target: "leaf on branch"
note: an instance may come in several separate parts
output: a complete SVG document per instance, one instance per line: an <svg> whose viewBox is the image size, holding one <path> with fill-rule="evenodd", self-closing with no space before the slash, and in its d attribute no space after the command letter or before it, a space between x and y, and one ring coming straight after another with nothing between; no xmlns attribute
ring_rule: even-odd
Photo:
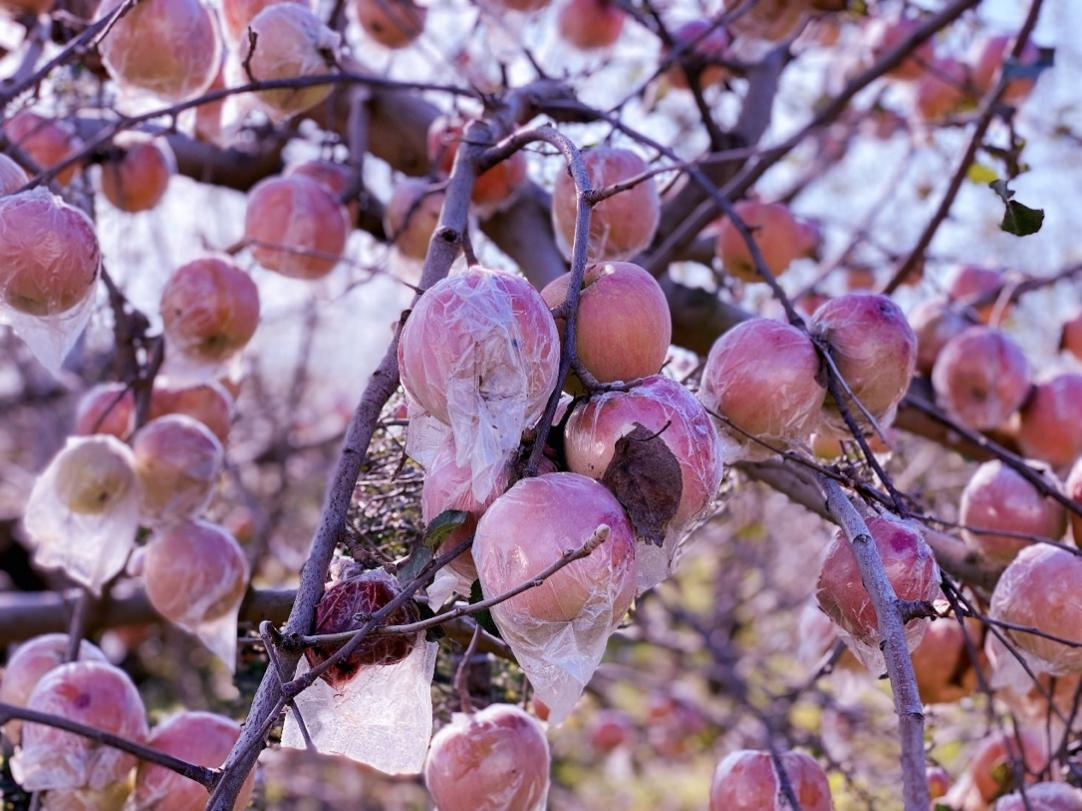
<svg viewBox="0 0 1082 811"><path fill-rule="evenodd" d="M989 185L999 179L995 171L990 167L981 163L974 162L969 167L966 173L967 178L970 182L975 183Z"/></svg>
<svg viewBox="0 0 1082 811"><path fill-rule="evenodd" d="M667 526L676 513L682 494L682 474L679 462L662 438L663 431L653 432L637 422L634 429L617 441L612 459L601 480L614 494L626 511L639 539L646 543L662 547Z"/></svg>
<svg viewBox="0 0 1082 811"><path fill-rule="evenodd" d="M485 609L473 614L473 617L481 628L498 638L503 638L491 615L489 609ZM469 602L473 604L483 601L484 597L479 581L473 581Z"/></svg>
<svg viewBox="0 0 1082 811"><path fill-rule="evenodd" d="M426 528L424 539L424 545L433 550L437 548L448 535L467 521L469 517L468 511L450 509L442 512L433 519Z"/></svg>
<svg viewBox="0 0 1082 811"><path fill-rule="evenodd" d="M1005 203L1005 213L1000 225L1001 230L1019 236L1031 235L1040 231L1044 218L1044 210L1031 208L1013 199L1014 193L1008 186L1006 181L998 180L988 184Z"/></svg>
<svg viewBox="0 0 1082 811"><path fill-rule="evenodd" d="M427 540L423 543L416 544L405 562L397 568L397 579L400 586L404 587L415 579L424 567L430 563L434 555L432 547L428 545Z"/></svg>

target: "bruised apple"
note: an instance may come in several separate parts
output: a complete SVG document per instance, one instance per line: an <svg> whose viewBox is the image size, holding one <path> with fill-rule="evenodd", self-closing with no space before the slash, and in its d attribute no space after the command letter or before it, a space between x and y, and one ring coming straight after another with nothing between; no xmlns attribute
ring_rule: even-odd
<svg viewBox="0 0 1082 811"><path fill-rule="evenodd" d="M575 346L577 356L587 370L600 382L631 381L657 373L664 361L671 341L672 327L668 303L660 286L652 275L639 266L627 261L589 265L584 272L578 303ZM571 277L566 274L549 283L541 293L547 305L554 309L560 307L567 298ZM564 319L556 319L562 336L565 328Z"/></svg>
<svg viewBox="0 0 1082 811"><path fill-rule="evenodd" d="M222 445L205 425L185 415L170 414L151 421L135 434L132 443L141 496L141 511L145 519L154 523L179 521L194 516L208 503L223 464Z"/></svg>
<svg viewBox="0 0 1082 811"><path fill-rule="evenodd" d="M1042 460L1057 468L1067 467L1082 455L1082 373L1063 373L1035 385L1030 395L1018 415L1015 433L1019 445L1026 456Z"/></svg>
<svg viewBox="0 0 1082 811"><path fill-rule="evenodd" d="M709 410L725 418L733 427L722 424L722 430L754 455L758 448L747 435L767 443L785 446L806 439L818 418L825 396L820 359L812 342L804 332L788 324L764 318L753 318L739 324L721 336L712 346L703 370L699 398Z"/></svg>
<svg viewBox="0 0 1082 811"><path fill-rule="evenodd" d="M3 122L3 133L12 144L22 150L40 170L46 171L65 161L79 151L82 145L80 140L64 123L28 110L21 110ZM80 167L77 161L64 168L57 176L57 182L62 186L69 184ZM3 193L10 193L16 189L11 188ZM27 180L23 180L16 188L22 186ZM5 172L11 173L10 166ZM18 167L11 161L12 166Z"/></svg>
<svg viewBox="0 0 1082 811"><path fill-rule="evenodd" d="M953 338L973 326L973 322L966 317L961 309L952 306L950 300L944 297L938 297L924 302L912 311L909 321L918 341L917 370L927 376L931 375L936 361L944 346Z"/></svg>
<svg viewBox="0 0 1082 811"><path fill-rule="evenodd" d="M715 496L722 474L722 453L717 434L708 415L688 390L675 381L659 374L644 379L627 391L611 391L593 397L575 408L568 421L565 432L565 452L569 469L601 481L613 458L618 440L640 425L652 433L657 433L679 463L681 475L680 501L672 521L674 526L683 527L701 514Z"/></svg>
<svg viewBox="0 0 1082 811"><path fill-rule="evenodd" d="M32 691L48 672L67 662L69 639L66 634L54 633L35 637L19 646L10 657L0 680L0 702L19 707L26 707ZM83 639L79 644L78 660L91 660L106 661L105 655L91 642ZM13 743L18 744L20 740L22 721L12 720L2 726L3 732Z"/></svg>
<svg viewBox="0 0 1082 811"><path fill-rule="evenodd" d="M33 689L27 702L28 709L56 716L139 742L147 737L146 712L138 692L129 677L122 671L103 661L86 660L61 665L48 671ZM11 762L13 775L23 789L29 791L84 788L100 790L126 777L137 764L134 756L75 734L40 724L24 722L22 730L22 747Z"/></svg>
<svg viewBox="0 0 1082 811"><path fill-rule="evenodd" d="M1029 539L996 532L1018 533L1056 541L1060 539L1066 527L1065 510L1059 503L1042 495L1034 486L1014 470L999 461L989 461L980 466L963 491L960 510L960 521L964 525L963 534L968 544L993 563L1007 564L1022 550L1034 542ZM1058 487L1057 482L1049 480L1050 487Z"/></svg>
<svg viewBox="0 0 1082 811"><path fill-rule="evenodd" d="M294 175L287 177L272 177L259 182L249 193L245 221L245 238L250 245L253 257L264 268L289 277L304 279L317 279L327 275L337 264L344 251L350 228L348 213L326 186L308 177Z"/></svg>
<svg viewBox="0 0 1082 811"><path fill-rule="evenodd" d="M103 62L110 76L123 87L147 91L165 100L179 102L201 95L210 86L219 65L220 45L217 28L212 12L198 0L144 0L128 10L110 28L99 46ZM104 0L96 13L98 19L112 14L124 0Z"/></svg>
<svg viewBox="0 0 1082 811"><path fill-rule="evenodd" d="M898 306L887 297L879 294L850 293L828 301L816 311L811 321L811 331L827 343L839 371L853 393L876 419L886 423L891 422L898 404L904 396L915 369L917 344L916 337ZM859 424L864 421L851 401L848 407ZM837 410L837 404L828 395L827 408L831 411Z"/></svg>
<svg viewBox="0 0 1082 811"><path fill-rule="evenodd" d="M201 711L185 711L156 726L147 739L147 746L194 764L214 769L221 766L239 737L241 730L237 723L223 716ZM199 783L164 767L144 761L140 763L136 774L134 798L136 807L161 811L191 811L204 807L208 799L208 790ZM254 785L255 773L254 769L243 785L233 807L237 811L246 808Z"/></svg>
<svg viewBox="0 0 1082 811"><path fill-rule="evenodd" d="M423 294L403 326L397 353L403 385L411 397L439 421L449 425L456 416L474 418L474 407L498 408L525 399L518 407L524 412L523 428L539 414L556 382L559 348L559 341L555 324L542 296L523 278L500 272L475 267L437 282Z"/></svg>
<svg viewBox="0 0 1082 811"><path fill-rule="evenodd" d="M357 630L364 626L372 614L385 606L398 596L399 590L395 580L381 570L369 570L350 573L327 586L317 606L314 633L322 635ZM395 664L408 656L413 647L416 637L411 635L384 635L372 634L367 636L349 656L329 668L319 676L336 689L349 682L362 668ZM305 655L309 665L314 667L329 658L347 643L328 642L306 648ZM382 624L390 625L406 624L417 620L416 610L411 599L393 609Z"/></svg>
<svg viewBox="0 0 1082 811"><path fill-rule="evenodd" d="M445 192L435 189L426 179L406 178L396 183L384 212L384 228L394 245L403 256L416 260L424 260L432 235L437 227L445 196Z"/></svg>
<svg viewBox="0 0 1082 811"><path fill-rule="evenodd" d="M594 612L604 612L614 625L628 610L634 597L636 584L634 532L620 504L604 486L582 474L558 472L521 480L492 504L479 521L475 535L473 553L484 595L492 598L531 580L558 560L564 552L578 548L589 540L601 524L609 527L609 536L589 555L564 566L539 585L502 602L497 609L507 621L527 623L568 623ZM544 520L526 521L524 516L544 516Z"/></svg>
<svg viewBox="0 0 1082 811"><path fill-rule="evenodd" d="M77 435L108 434L123 440L132 432L135 406L133 391L125 384L117 382L96 384L86 391L80 399L76 409L73 432Z"/></svg>
<svg viewBox="0 0 1082 811"><path fill-rule="evenodd" d="M716 767L710 787L709 811L777 811L789 807L776 766L769 751L741 750L728 754ZM833 811L833 805L827 777L821 766L810 756L801 752L789 751L781 754L780 761L802 811Z"/></svg>
<svg viewBox="0 0 1082 811"><path fill-rule="evenodd" d="M0 303L27 315L43 317L58 315L72 309L92 295L101 265L101 254L93 225L87 216L41 186L27 191L0 198Z"/></svg>
<svg viewBox="0 0 1082 811"><path fill-rule="evenodd" d="M250 81L286 80L329 74L333 68L340 37L323 23L307 6L293 3L275 3L264 8L249 22L246 35L241 39L239 56ZM263 109L274 118L283 119L306 111L328 98L333 88L333 84L313 84L304 86L278 88L258 91L255 95Z"/></svg>
<svg viewBox="0 0 1082 811"><path fill-rule="evenodd" d="M503 206L525 182L527 175L527 162L524 154L519 151L477 176L471 196L472 201L486 213ZM449 176L466 127L466 121L440 116L431 123L427 137L428 157L434 168L443 175Z"/></svg>
<svg viewBox="0 0 1082 811"><path fill-rule="evenodd" d="M206 257L189 262L176 270L165 285L159 304L165 335L171 346L188 358L200 363L215 364L224 362L244 348L258 327L260 308L258 289L248 274L228 260L216 257Z"/></svg>
<svg viewBox="0 0 1082 811"><path fill-rule="evenodd" d="M657 230L660 218L660 195L654 177L649 177L628 189L622 190L593 206L588 236L587 258L592 262L629 259L650 245ZM634 152L621 148L598 146L581 152L590 187L597 190L637 177L647 171L647 164ZM557 172L552 199L552 217L558 245L566 257L571 258L576 218L577 193L574 181L569 171L562 169Z"/></svg>
<svg viewBox="0 0 1082 811"><path fill-rule="evenodd" d="M148 599L157 612L167 619L178 624L193 625L222 618L237 607L247 587L249 568L244 554L236 540L222 527L203 521L189 521L169 525L152 536L146 548L143 565L143 578Z"/></svg>
<svg viewBox="0 0 1082 811"><path fill-rule="evenodd" d="M838 626L843 635L877 651L880 641L876 610L862 581L856 558L845 535L840 530L828 547L818 578L816 598L820 607ZM933 599L938 591L939 574L934 555L915 525L887 518L873 517L867 523L887 576L898 598L903 600L924 601ZM920 641L926 623L912 621L906 625L907 648L914 650Z"/></svg>
<svg viewBox="0 0 1082 811"><path fill-rule="evenodd" d="M1082 605L1077 598L1082 582L1082 558L1069 551L1046 544L1034 544L1022 550L1001 575L991 598L990 616L996 620L1039 629L1044 633L1075 643L1075 647L1052 639L1016 630L1006 632L1020 649L1028 654L1042 669L1054 675L1067 675L1082 672L1082 640Z"/></svg>
<svg viewBox="0 0 1082 811"><path fill-rule="evenodd" d="M369 37L385 47L393 49L402 48L416 40L424 30L428 10L426 6L419 5L411 0L353 0L353 7L359 23Z"/></svg>
<svg viewBox="0 0 1082 811"><path fill-rule="evenodd" d="M211 430L224 447L228 439L231 422L232 400L229 394L221 385L211 382L188 385L176 384L159 379L155 381L151 396L149 416L151 420L170 414L179 414L188 416L198 421Z"/></svg>
<svg viewBox="0 0 1082 811"><path fill-rule="evenodd" d="M102 191L108 200L118 209L128 212L139 212L154 208L165 194L171 177L175 172L175 160L167 143L134 133L125 133L114 140L115 149L102 164L100 180Z"/></svg>
<svg viewBox="0 0 1082 811"><path fill-rule="evenodd" d="M493 704L474 714L458 714L433 736L424 769L425 783L439 811L544 811L549 784L550 755L548 744L540 724L515 705Z"/></svg>
<svg viewBox="0 0 1082 811"><path fill-rule="evenodd" d="M729 73L725 67L709 62L725 57L733 38L724 26L708 20L700 19L688 21L672 32L674 47L680 51L674 55L672 49L665 48L662 58L676 62L665 72L669 82L674 88L689 89L688 69L699 71L697 79L700 88L721 83Z"/></svg>
<svg viewBox="0 0 1082 811"><path fill-rule="evenodd" d="M136 485L136 474L133 468L132 455L128 448L111 435L94 435L68 444L60 453L56 461L55 484L57 496L63 505L74 513L96 515L107 513L127 496Z"/></svg>
<svg viewBox="0 0 1082 811"><path fill-rule="evenodd" d="M618 40L623 28L626 13L612 0L568 0L560 8L557 19L557 30L562 39L572 46L581 50L590 50L608 48Z"/></svg>
<svg viewBox="0 0 1082 811"><path fill-rule="evenodd" d="M975 325L948 341L943 347L933 367L932 380L937 399L947 412L962 423L978 430L989 430L1002 425L1023 403L1031 387L1030 368L1022 349L1010 338L999 330Z"/></svg>
<svg viewBox="0 0 1082 811"><path fill-rule="evenodd" d="M776 277L784 273L794 259L810 255L815 245L787 206L781 203L765 203L754 199L737 202L733 207L737 216L747 227L762 256L767 269ZM763 282L763 278L757 269L747 242L727 217L719 226L716 244L716 251L726 273L747 282Z"/></svg>

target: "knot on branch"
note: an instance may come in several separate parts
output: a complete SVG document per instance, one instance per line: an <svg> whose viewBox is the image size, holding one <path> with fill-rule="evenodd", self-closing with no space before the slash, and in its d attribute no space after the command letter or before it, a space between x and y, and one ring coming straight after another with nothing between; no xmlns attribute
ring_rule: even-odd
<svg viewBox="0 0 1082 811"><path fill-rule="evenodd" d="M920 600L912 600L896 599L896 605L902 620L903 624L915 619L928 618L938 618L939 615L930 601Z"/></svg>
<svg viewBox="0 0 1082 811"><path fill-rule="evenodd" d="M461 235L458 230L449 226L442 226L436 231L435 238L452 245L458 244L461 240Z"/></svg>

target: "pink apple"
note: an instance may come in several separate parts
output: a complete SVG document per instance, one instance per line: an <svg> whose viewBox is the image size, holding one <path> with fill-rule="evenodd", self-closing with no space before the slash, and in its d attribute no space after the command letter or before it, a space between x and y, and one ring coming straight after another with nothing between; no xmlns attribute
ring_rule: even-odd
<svg viewBox="0 0 1082 811"><path fill-rule="evenodd" d="M998 330L975 325L951 339L945 344L934 365L932 380L937 400L948 413L965 425L980 430L989 430L1000 426L1021 406L1031 388L1030 367L1022 350L1011 338Z"/></svg>
<svg viewBox="0 0 1082 811"><path fill-rule="evenodd" d="M710 787L710 811L762 811L778 808L779 798L783 796L780 778L770 752L765 751L741 750L728 754L716 767ZM803 811L833 811L833 805L828 780L821 766L810 756L801 752L789 751L781 754L782 767Z"/></svg>
<svg viewBox="0 0 1082 811"><path fill-rule="evenodd" d="M1016 435L1019 446L1026 456L1042 460L1058 468L1066 468L1082 455L1082 373L1063 373L1034 386L1030 395L1018 415Z"/></svg>

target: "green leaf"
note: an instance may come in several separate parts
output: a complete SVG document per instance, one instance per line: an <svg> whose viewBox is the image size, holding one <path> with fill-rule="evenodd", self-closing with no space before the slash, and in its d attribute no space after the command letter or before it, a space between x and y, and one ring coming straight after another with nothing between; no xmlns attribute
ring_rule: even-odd
<svg viewBox="0 0 1082 811"><path fill-rule="evenodd" d="M469 513L463 510L446 510L438 515L429 523L424 536L424 545L430 549L436 549L448 535L467 521L469 517Z"/></svg>
<svg viewBox="0 0 1082 811"><path fill-rule="evenodd" d="M497 637L503 639L493 619L489 610L485 609L472 615L478 624L486 631ZM474 581L471 589L470 604L474 604L482 601L484 597L479 581Z"/></svg>
<svg viewBox="0 0 1082 811"><path fill-rule="evenodd" d="M1006 208L1003 219L1000 225L1001 230L1019 236L1026 236L1034 234L1040 231L1044 218L1044 210L1030 208L1021 203L1011 200L1006 203Z"/></svg>
<svg viewBox="0 0 1082 811"><path fill-rule="evenodd" d="M400 585L404 587L416 578L422 570L433 559L433 550L425 542L415 545L406 561L398 567L397 576Z"/></svg>
<svg viewBox="0 0 1082 811"><path fill-rule="evenodd" d="M990 184L998 180L998 176L994 170L986 165L974 162L969 167L966 174L969 181L973 183L984 184Z"/></svg>

